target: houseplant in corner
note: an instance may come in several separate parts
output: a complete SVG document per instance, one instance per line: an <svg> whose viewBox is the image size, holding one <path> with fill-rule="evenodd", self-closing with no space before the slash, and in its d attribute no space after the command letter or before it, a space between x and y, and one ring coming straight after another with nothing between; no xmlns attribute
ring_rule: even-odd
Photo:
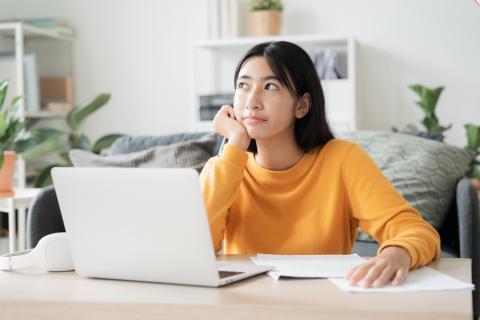
<svg viewBox="0 0 480 320"><path fill-rule="evenodd" d="M470 165L468 170L467 175L472 181L477 190L478 196L480 200L480 126L472 124L466 124L465 126L467 138L467 148L474 153L474 157Z"/></svg>
<svg viewBox="0 0 480 320"><path fill-rule="evenodd" d="M281 33L282 17L283 6L280 0L251 0L249 8L250 31L251 35L256 36L277 35Z"/></svg>
<svg viewBox="0 0 480 320"><path fill-rule="evenodd" d="M415 84L408 87L419 96L420 100L415 103L421 108L424 113L424 117L422 123L426 131L421 130L414 124L410 124L401 132L443 142L444 138L444 132L450 129L452 125L451 124L446 127L440 125L435 112L438 101L441 94L445 87L429 88L419 84ZM393 132L398 132L397 128L393 127Z"/></svg>
<svg viewBox="0 0 480 320"><path fill-rule="evenodd" d="M8 196L13 195L13 180L16 156L14 149L15 144L19 138L24 127L24 123L18 116L16 104L21 97L14 98L10 105L4 105L8 88L8 80L5 80L0 83L0 196Z"/></svg>
<svg viewBox="0 0 480 320"><path fill-rule="evenodd" d="M69 158L69 151L72 149L81 149L99 153L104 149L110 147L113 142L124 134L108 134L100 138L94 143L81 131L86 118L104 106L110 100L111 94L99 94L93 99L82 106L78 106L69 112L66 117L68 129L66 131L53 128L36 128L31 130L28 138L17 142L16 147L17 152L22 152L22 156L27 160L57 153L61 160L57 163L52 163L41 169L35 179L34 184L35 187L44 187L52 184L50 172L53 167L64 166L72 166L71 162Z"/></svg>

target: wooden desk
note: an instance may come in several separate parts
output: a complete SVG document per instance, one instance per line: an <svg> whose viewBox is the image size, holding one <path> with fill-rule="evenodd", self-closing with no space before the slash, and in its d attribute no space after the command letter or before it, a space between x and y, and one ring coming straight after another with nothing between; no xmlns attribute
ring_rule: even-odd
<svg viewBox="0 0 480 320"><path fill-rule="evenodd" d="M364 294L343 292L325 279L283 279L276 281L265 275L255 277L221 288L209 288L123 281L79 278L74 272L46 273L35 269L13 272L0 272L0 318L11 319L149 319L279 319L450 319L472 319L472 294L468 291L422 292L414 293L374 293ZM471 264L469 259L441 259L434 262L429 266L464 281L471 281ZM219 260L238 260L248 264L246 257L221 256Z"/></svg>

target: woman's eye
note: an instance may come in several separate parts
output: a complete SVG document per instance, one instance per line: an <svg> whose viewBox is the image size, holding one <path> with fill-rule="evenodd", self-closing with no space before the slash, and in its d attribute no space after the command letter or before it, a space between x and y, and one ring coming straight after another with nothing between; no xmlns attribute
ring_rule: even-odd
<svg viewBox="0 0 480 320"><path fill-rule="evenodd" d="M237 84L237 88L240 89L244 88L246 85L246 83L242 82L241 82Z"/></svg>
<svg viewBox="0 0 480 320"><path fill-rule="evenodd" d="M267 83L265 87L265 88L270 90L274 89L273 90L277 89L277 85L276 85L273 83Z"/></svg>

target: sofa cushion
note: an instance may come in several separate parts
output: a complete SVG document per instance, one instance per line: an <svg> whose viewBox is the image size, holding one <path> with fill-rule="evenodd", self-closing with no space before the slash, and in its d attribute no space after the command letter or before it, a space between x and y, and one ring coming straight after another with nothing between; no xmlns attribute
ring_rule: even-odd
<svg viewBox="0 0 480 320"><path fill-rule="evenodd" d="M438 229L442 226L448 211L450 209L455 192L457 182L466 172L473 155L470 151L440 142L401 133L370 131L358 131L356 132L339 132L336 137L355 142L367 152L396 189L410 204L420 212L424 219ZM356 235L359 240L368 241L376 241L361 231Z"/></svg>
<svg viewBox="0 0 480 320"><path fill-rule="evenodd" d="M159 146L169 145L175 143L201 139L206 136L210 138L213 134L216 140L216 144L213 145L210 151L211 157L217 153L223 137L218 134L210 132L186 132L184 133L178 133L165 135L151 136L125 136L118 139L114 142L108 151L108 154L112 155L132 153Z"/></svg>
<svg viewBox="0 0 480 320"><path fill-rule="evenodd" d="M203 134L198 140L185 141L164 145L155 146L141 151L126 154L110 155L98 155L86 150L76 149L71 150L69 154L71 160L74 166L79 167L139 167L162 168L194 168L200 172L206 162L211 156L211 151L214 147L217 141L215 136L212 132L211 134Z"/></svg>

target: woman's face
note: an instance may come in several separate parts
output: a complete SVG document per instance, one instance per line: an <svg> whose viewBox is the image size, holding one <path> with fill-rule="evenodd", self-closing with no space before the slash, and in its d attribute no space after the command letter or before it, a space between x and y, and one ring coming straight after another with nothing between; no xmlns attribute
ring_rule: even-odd
<svg viewBox="0 0 480 320"><path fill-rule="evenodd" d="M297 100L291 94L286 87L282 85L272 71L264 57L252 57L245 62L238 75L235 91L234 100L234 110L236 119L244 125L250 137L254 139L265 139L270 138L287 131L293 132L294 124L298 111L296 110Z"/></svg>

